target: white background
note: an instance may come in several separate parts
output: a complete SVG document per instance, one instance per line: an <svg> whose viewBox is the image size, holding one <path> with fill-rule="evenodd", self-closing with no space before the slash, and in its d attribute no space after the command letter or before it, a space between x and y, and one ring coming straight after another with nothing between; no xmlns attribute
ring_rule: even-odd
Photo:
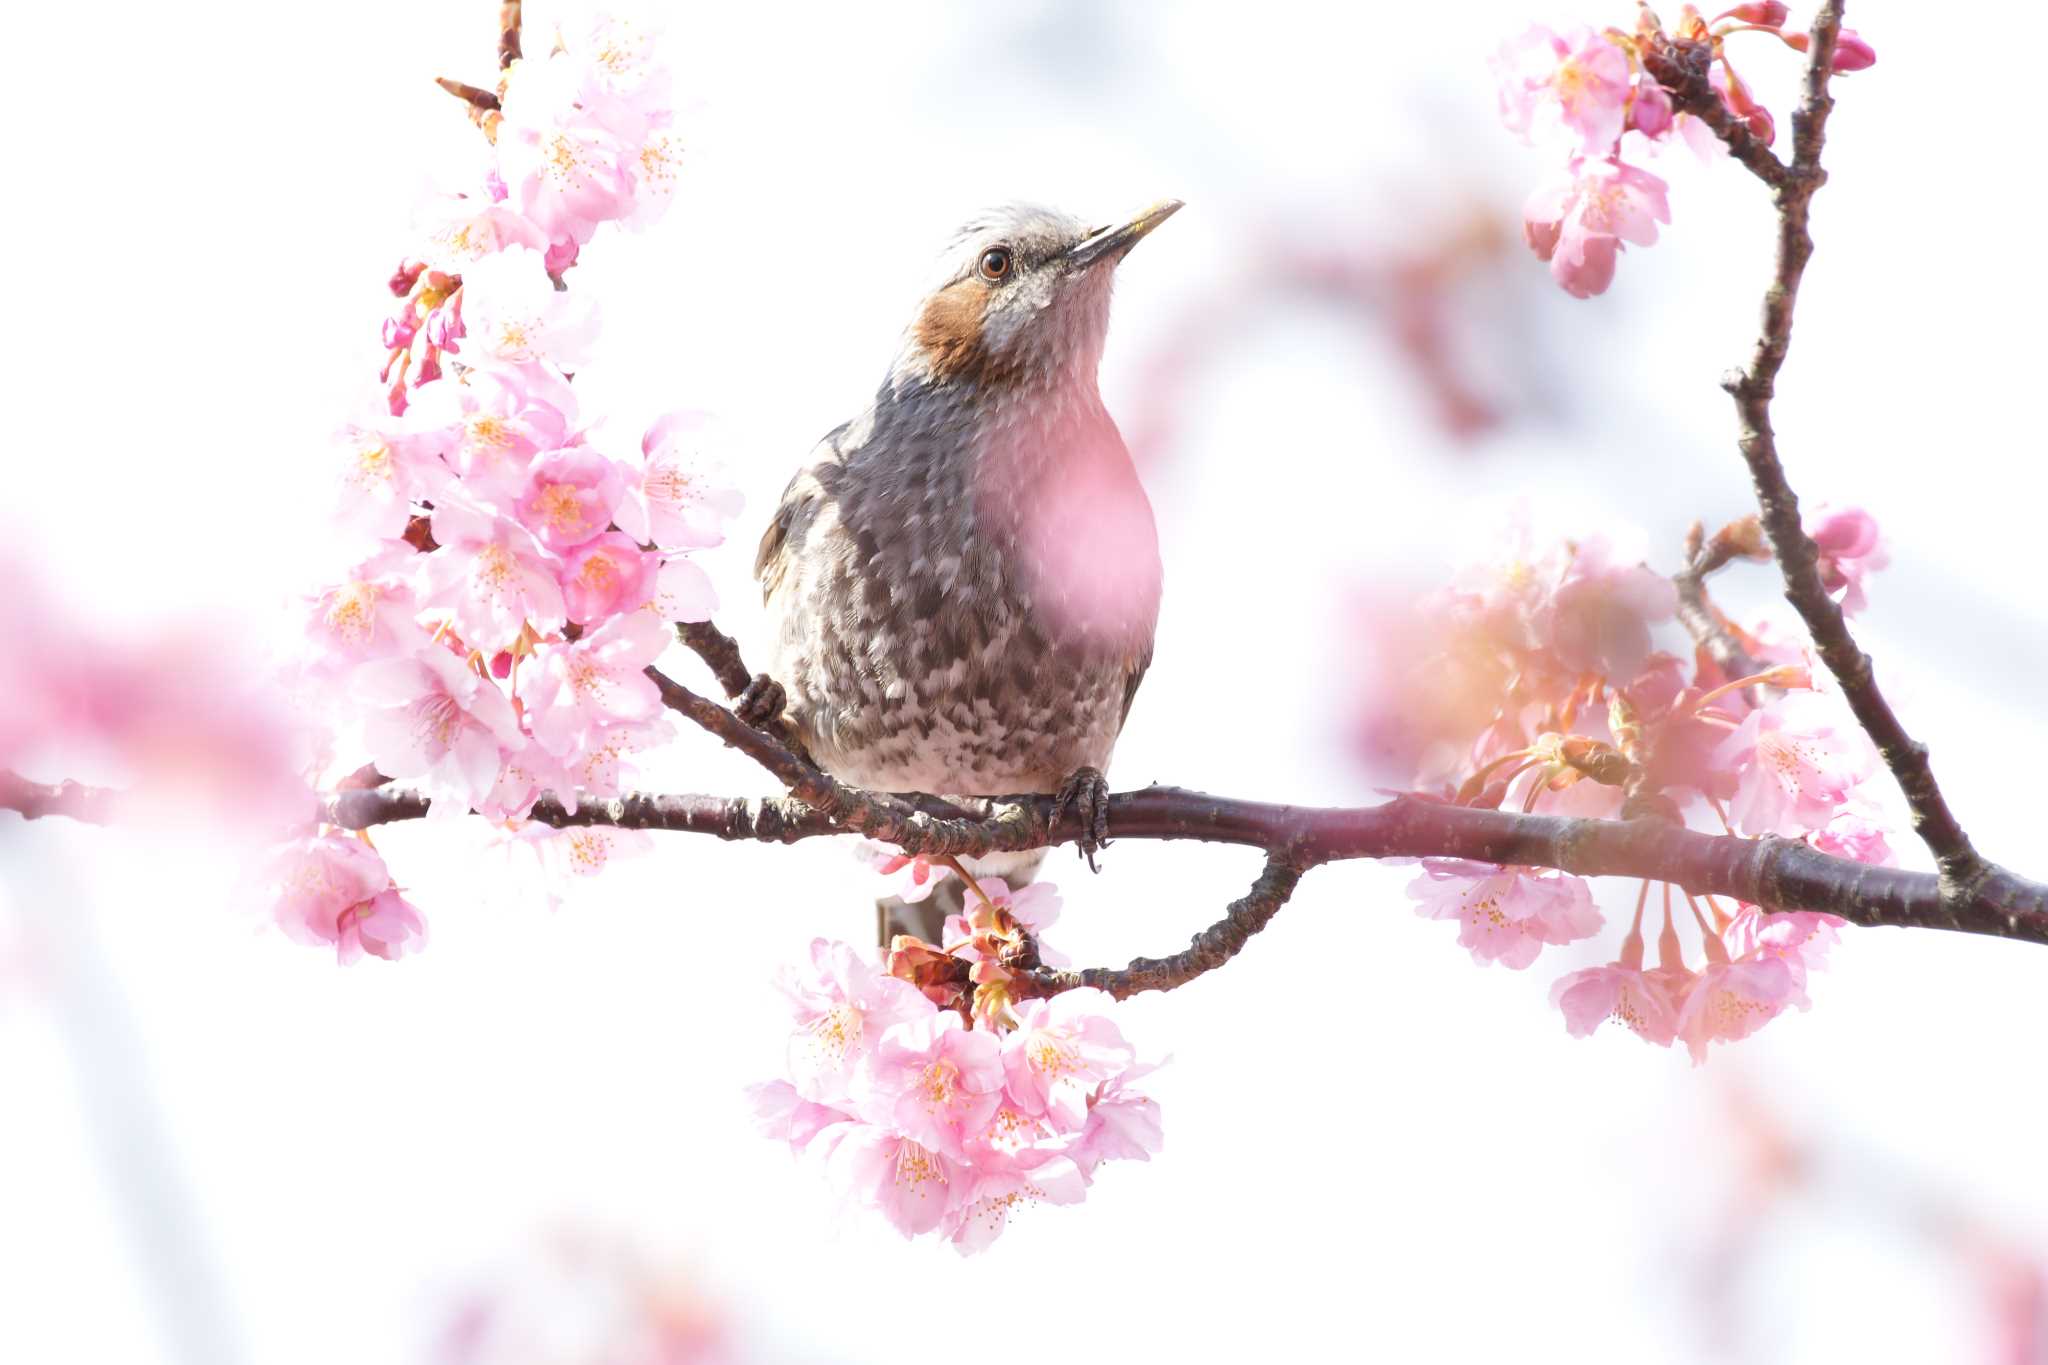
<svg viewBox="0 0 2048 1365"><path fill-rule="evenodd" d="M2046 1224L2043 949L1930 932L1852 931L1802 1014L1696 1069L1615 1031L1573 1042L1545 998L1563 955L1522 974L1473 967L1445 927L1411 913L1402 868L1326 868L1228 971L1129 1008L1128 1033L1175 1061L1159 1078L1169 1145L1153 1165L1108 1167L1083 1208L1036 1210L975 1261L833 1212L823 1188L750 1131L739 1089L779 1067L782 1018L768 976L815 935L867 934L870 892L834 849L765 850L674 840L548 909L465 836L415 827L378 840L434 929L420 959L341 970L230 906L230 858L136 835L0 822L0 1360L315 1364L409 1360L458 1283L554 1225L613 1229L687 1268L763 1359L900 1361L1011 1347L1070 1358L1971 1360L1985 1345L1973 1283L1895 1211L1901 1198L2029 1240ZM710 557L728 629L752 637L752 534L810 442L865 403L949 226L985 202L1038 197L1105 220L1171 193L1190 206L1125 264L1103 382L1112 411L1129 412L1187 312L1254 275L1275 232L1367 256L1423 247L1469 203L1506 222L1547 166L1494 125L1485 54L1527 20L1631 22L1630 7L1022 4L677 7L668 22L695 150L671 216L646 236L602 235L573 277L607 316L584 401L633 422L670 405L713 406L739 434L749 506L731 548ZM475 134L430 76L490 76L493 3L40 7L12 15L0 65L8 135L6 535L47 587L115 630L207 613L260 639L287 596L340 567L319 525L322 443L367 388L388 275L421 194L477 162ZM1159 649L1111 777L1310 802L1375 799L1341 747L1343 591L1363 581L1431 582L1522 499L1572 528L1639 524L1668 569L1684 523L1746 508L1721 370L1745 357L1770 250L1766 197L1734 167L1666 157L1676 223L1592 304L1562 296L1512 240L1459 286L1460 332L1508 419L1473 443L1447 442L1373 314L1277 294L1228 317L1223 348L1169 395L1181 438L1147 466L1168 572ZM2039 583L2041 288L2034 91L1984 46L2019 6L1852 5L1881 63L1842 85L1797 338L1777 409L1782 453L1803 494L1872 507L1895 549L1861 630L1982 849L2041 876L2043 613ZM1124 843L1092 879L1061 853L1062 944L1083 963L1172 950L1243 890L1256 866L1245 852ZM1736 1270L1733 1317L1702 1309L1699 1238L1731 1181L1723 1095L1739 1082L1819 1150L1835 1194L1774 1222ZM656 774L671 790L764 791L762 776L689 739ZM1737 53L1782 116L1797 58L1758 38ZM1763 607L1766 575L1735 569L1728 600Z"/></svg>

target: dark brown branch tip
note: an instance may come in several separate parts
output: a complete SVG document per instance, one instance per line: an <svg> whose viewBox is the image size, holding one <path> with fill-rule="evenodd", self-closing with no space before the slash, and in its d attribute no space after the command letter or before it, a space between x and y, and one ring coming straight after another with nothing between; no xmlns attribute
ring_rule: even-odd
<svg viewBox="0 0 2048 1365"><path fill-rule="evenodd" d="M501 70L507 69L522 57L522 0L504 0L501 6L499 20L498 65Z"/></svg>
<svg viewBox="0 0 2048 1365"><path fill-rule="evenodd" d="M499 97L494 93L450 78L436 77L436 84L445 91L467 102L473 110L486 111L495 111L501 108Z"/></svg>

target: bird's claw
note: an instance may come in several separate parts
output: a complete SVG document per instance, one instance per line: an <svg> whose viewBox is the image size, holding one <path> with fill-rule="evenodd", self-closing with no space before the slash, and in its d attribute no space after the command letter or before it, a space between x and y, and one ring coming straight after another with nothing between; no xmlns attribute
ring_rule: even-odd
<svg viewBox="0 0 2048 1365"><path fill-rule="evenodd" d="M758 729L770 728L781 719L787 702L786 693L782 686L765 673L756 674L736 699L734 705L735 712L743 722Z"/></svg>
<svg viewBox="0 0 2048 1365"><path fill-rule="evenodd" d="M1056 823L1071 806L1074 810L1081 830L1076 843L1091 872L1097 872L1095 853L1108 845L1108 815L1110 790L1104 774L1096 768L1084 766L1075 771L1062 785L1055 797L1053 819Z"/></svg>

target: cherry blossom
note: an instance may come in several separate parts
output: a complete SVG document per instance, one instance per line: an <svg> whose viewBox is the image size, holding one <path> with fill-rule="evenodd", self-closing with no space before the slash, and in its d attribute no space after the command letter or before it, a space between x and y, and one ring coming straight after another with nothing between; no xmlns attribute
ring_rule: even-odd
<svg viewBox="0 0 2048 1365"><path fill-rule="evenodd" d="M860 847L859 854L882 876L888 879L888 894L909 904L919 903L928 898L941 882L953 875L950 868L933 862L928 855L909 855L898 852L892 846L869 842Z"/></svg>
<svg viewBox="0 0 2048 1365"><path fill-rule="evenodd" d="M410 519L414 502L439 496L449 483L451 472L441 453L449 443L442 433L394 418L388 427L349 425L337 433L338 514L342 525L370 538L394 538L402 533Z"/></svg>
<svg viewBox="0 0 2048 1365"><path fill-rule="evenodd" d="M1833 508L1822 506L1806 518L1805 529L1819 550L1818 569L1824 586L1840 603L1845 614L1855 614L1868 606L1863 582L1869 573L1884 568L1890 560L1875 519L1865 510L1853 507Z"/></svg>
<svg viewBox="0 0 2048 1365"><path fill-rule="evenodd" d="M1103 1162L1147 1159L1161 1147L1160 1108L1137 1084L1147 1073L1111 1016L1114 1002L1101 991L1081 990L963 1015L964 993L954 989L944 1009L911 982L943 973L949 954L903 935L889 961L901 977L874 973L847 945L816 941L809 970L783 976L797 1019L790 1049L791 1078L755 1085L747 1092L760 1130L815 1165L854 1204L879 1211L907 1237L937 1231L964 1252L981 1249L1000 1232L1010 1211L1025 1203L1076 1203Z"/></svg>
<svg viewBox="0 0 2048 1365"><path fill-rule="evenodd" d="M1574 297L1585 298L1604 292L1612 280L1617 256L1624 242L1648 246L1656 241L1656 223L1670 223L1665 182L1644 170L1613 160L1582 159L1573 161L1564 174L1535 191L1524 206L1525 237L1538 258L1550 263L1553 279Z"/></svg>
<svg viewBox="0 0 2048 1365"><path fill-rule="evenodd" d="M332 678L365 662L412 652L428 646L427 632L416 623L420 607L411 582L419 555L405 542L387 541L375 553L354 567L343 582L309 597L305 635L312 652L306 666L310 673Z"/></svg>
<svg viewBox="0 0 2048 1365"><path fill-rule="evenodd" d="M841 1110L804 1100L791 1082L777 1080L752 1084L746 1091L758 1131L764 1136L788 1143L794 1153L801 1155L817 1135L835 1124L854 1122L853 1116Z"/></svg>
<svg viewBox="0 0 2048 1365"><path fill-rule="evenodd" d="M638 151L595 117L580 99L589 73L567 53L522 61L509 73L497 138L497 167L511 205L539 225L551 240L587 243L599 223L625 215L635 190L629 164Z"/></svg>
<svg viewBox="0 0 2048 1365"><path fill-rule="evenodd" d="M720 458L711 452L718 442L716 425L708 414L684 409L659 418L642 437L642 464L617 515L620 528L637 540L670 549L711 548L723 543L726 523L740 511L744 499L727 481Z"/></svg>
<svg viewBox="0 0 2048 1365"><path fill-rule="evenodd" d="M1409 885L1409 894L1418 900L1417 912L1427 918L1457 920L1461 927L1459 941L1481 963L1496 961L1516 970L1530 966L1546 944L1568 944L1598 931L1603 921L1583 878L1547 870L1430 859L1423 861L1424 875Z"/></svg>
<svg viewBox="0 0 2048 1365"><path fill-rule="evenodd" d="M1564 1014L1568 1030L1573 1037L1588 1037L1604 1021L1616 1019L1646 1041L1668 1047L1677 1035L1677 1011L1664 981L1640 968L1618 962L1570 973L1554 983L1550 1000Z"/></svg>
<svg viewBox="0 0 2048 1365"><path fill-rule="evenodd" d="M717 608L718 599L708 574L693 561L679 556L663 557L655 575L652 605L655 614L667 622L697 622L709 620Z"/></svg>
<svg viewBox="0 0 2048 1365"><path fill-rule="evenodd" d="M382 859L366 842L352 836L330 835L295 840L273 853L267 872L276 922L287 936L302 943L333 946L344 965L367 954L393 961L419 945L426 929L418 912L398 892Z"/></svg>
<svg viewBox="0 0 2048 1365"><path fill-rule="evenodd" d="M653 595L661 562L620 532L607 532L569 552L560 572L560 585L568 619L585 627L647 604Z"/></svg>
<svg viewBox="0 0 2048 1365"><path fill-rule="evenodd" d="M1612 150L1623 129L1631 85L1630 58L1621 48L1590 28L1580 28L1565 38L1536 25L1497 54L1494 65L1504 123L1526 139L1559 136L1585 156L1601 156Z"/></svg>
<svg viewBox="0 0 2048 1365"><path fill-rule="evenodd" d="M931 1017L936 1008L908 984L883 975L847 945L822 939L812 941L808 971L786 970L779 983L793 1010L797 1026L789 1051L792 1078L799 1093L816 1103L846 1105L868 1089L867 1076L856 1074L885 1031L894 1024Z"/></svg>
<svg viewBox="0 0 2048 1365"><path fill-rule="evenodd" d="M1750 712L1714 753L1714 761L1734 775L1735 791L1728 810L1735 827L1746 834L1800 835L1827 827L1855 787L1872 773L1877 758L1866 736L1835 718L1829 699L1797 692Z"/></svg>
<svg viewBox="0 0 2048 1365"><path fill-rule="evenodd" d="M516 504L517 519L551 551L564 554L606 530L625 488L620 465L592 448L577 446L546 452L528 468L528 481Z"/></svg>
<svg viewBox="0 0 2048 1365"><path fill-rule="evenodd" d="M1081 1131L1064 1149L1066 1155L1075 1161L1085 1176L1092 1176L1097 1165L1107 1160L1148 1160L1163 1148L1163 1126L1160 1106L1156 1100L1137 1089L1135 1084L1157 1069L1156 1065L1140 1064L1133 1065L1104 1083L1093 1098Z"/></svg>
<svg viewBox="0 0 2048 1365"><path fill-rule="evenodd" d="M540 251L528 246L511 246L477 260L463 276L462 319L467 336L483 356L507 365L522 367L546 363L569 371L581 366L596 330L594 312L585 293L555 290Z"/></svg>
<svg viewBox="0 0 2048 1365"><path fill-rule="evenodd" d="M543 634L558 630L566 618L563 592L553 567L532 535L510 518L450 499L437 504L432 514L432 532L440 548L427 558L423 573L428 605L446 610L461 638L475 649L492 651L512 646L527 628Z"/></svg>
<svg viewBox="0 0 2048 1365"><path fill-rule="evenodd" d="M499 203L477 195L446 195L437 200L423 219L423 263L430 268L456 277L487 257L517 245L545 252L549 239L537 224Z"/></svg>
<svg viewBox="0 0 2048 1365"><path fill-rule="evenodd" d="M1840 812L1833 817L1825 828L1807 833L1807 841L1821 852L1875 865L1894 865L1897 859L1889 844L1887 832L1883 826L1870 819L1852 812Z"/></svg>
<svg viewBox="0 0 2048 1365"><path fill-rule="evenodd" d="M1086 1119L1088 1103L1096 1088L1130 1066L1136 1056L1112 1017L1114 999L1103 991L1079 988L1050 998L1026 1001L1016 1011L1016 1025L1004 1040L1002 1059L1012 1102L1026 1115L1048 1114L1062 1129L1075 1129Z"/></svg>
<svg viewBox="0 0 2048 1365"><path fill-rule="evenodd" d="M436 384L424 391L410 415L421 422L437 424L449 433L448 460L460 477L460 492L473 502L511 512L527 485L531 463L540 452L561 447L568 439L577 411L566 385L556 391L531 373L516 374L501 370L471 370L459 381Z"/></svg>
<svg viewBox="0 0 2048 1365"><path fill-rule="evenodd" d="M966 1141L987 1126L1002 1098L1005 1080L1004 1047L992 1033L968 1028L956 1012L934 1012L890 1028L882 1037L875 1059L874 1091L868 1107L872 1120L895 1128L927 1148L964 1162Z"/></svg>
<svg viewBox="0 0 2048 1365"><path fill-rule="evenodd" d="M1787 1005L1803 999L1787 961L1781 957L1759 958L1711 962L1694 977L1675 1022L1677 1035L1687 1046L1696 1065L1705 1061L1710 1042L1729 1042L1748 1037L1778 1015Z"/></svg>
<svg viewBox="0 0 2048 1365"><path fill-rule="evenodd" d="M1639 901L1637 914L1616 961L1565 975L1552 986L1551 1001L1564 1015L1568 1031L1574 1037L1587 1037L1609 1019L1617 1020L1647 1042L1669 1047L1676 1036L1678 1000L1672 995L1670 974L1643 971L1642 905ZM1677 967L1676 957L1667 943L1668 965Z"/></svg>
<svg viewBox="0 0 2048 1365"><path fill-rule="evenodd" d="M1722 936L1726 945L1741 960L1783 962L1789 971L1793 989L1790 999L1804 1009L1808 1004L1803 991L1810 971L1823 965L1829 949L1837 942L1845 920L1827 913L1805 911L1770 913L1746 904L1741 907Z"/></svg>
<svg viewBox="0 0 2048 1365"><path fill-rule="evenodd" d="M1061 1155L1025 1170L996 1170L982 1172L960 1198L946 1220L945 1236L963 1256L987 1248L1003 1230L1011 1213L1030 1203L1069 1204L1080 1202L1085 1196L1087 1179L1075 1161Z"/></svg>
<svg viewBox="0 0 2048 1365"><path fill-rule="evenodd" d="M833 1183L865 1207L877 1209L907 1238L936 1230L967 1191L970 1174L955 1161L889 1128L850 1121L828 1127L813 1140Z"/></svg>
<svg viewBox="0 0 2048 1365"><path fill-rule="evenodd" d="M1671 580L1648 569L1637 556L1620 553L1608 538L1597 534L1572 544L1568 561L1548 596L1541 633L1566 669L1572 673L1596 672L1612 678L1633 678L1651 660L1651 625L1672 618L1677 596Z"/></svg>
<svg viewBox="0 0 2048 1365"><path fill-rule="evenodd" d="M381 771L393 778L422 778L459 798L465 809L485 798L495 786L504 754L519 749L525 742L509 700L500 690L446 650L430 649L411 657L367 662L351 678L351 692L369 708L364 720L365 745Z"/></svg>
<svg viewBox="0 0 2048 1365"><path fill-rule="evenodd" d="M611 619L574 642L538 645L522 694L526 720L535 741L551 753L565 759L585 750L596 733L610 726L648 721L661 711L660 693L644 671L670 643L669 631L651 612L635 612Z"/></svg>

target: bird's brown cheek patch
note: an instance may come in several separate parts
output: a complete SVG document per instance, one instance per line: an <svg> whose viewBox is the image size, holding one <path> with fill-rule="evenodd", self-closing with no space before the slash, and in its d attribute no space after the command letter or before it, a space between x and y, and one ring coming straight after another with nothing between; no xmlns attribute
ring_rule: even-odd
<svg viewBox="0 0 2048 1365"><path fill-rule="evenodd" d="M1008 367L984 346L983 327L991 292L987 284L970 277L948 286L931 297L919 318L913 335L927 358L933 378L941 382L959 380L977 384L1008 383Z"/></svg>

